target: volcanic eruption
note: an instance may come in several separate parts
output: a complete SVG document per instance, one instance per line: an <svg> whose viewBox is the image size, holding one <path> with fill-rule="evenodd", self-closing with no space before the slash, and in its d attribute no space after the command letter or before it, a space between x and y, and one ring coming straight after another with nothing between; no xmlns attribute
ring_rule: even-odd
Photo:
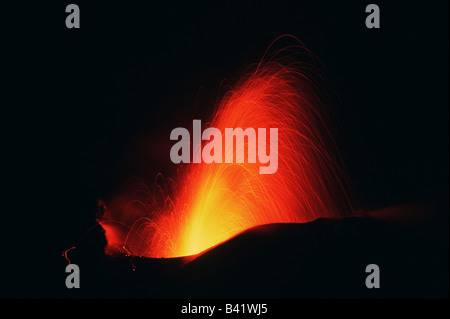
<svg viewBox="0 0 450 319"><path fill-rule="evenodd" d="M207 126L217 128L222 131L226 128L278 128L278 168L275 174L259 174L261 163L245 161L241 163L198 163L184 164L175 179L165 179L159 174L153 191L145 185L135 185L132 191L132 198L125 203L104 205L104 211L98 221L105 231L108 254L120 251L136 256L160 258L177 257L198 254L252 227L272 223L305 223L321 217L345 217L352 214L351 200L348 194L349 184L340 155L334 140L325 90L313 55L302 46L293 46L265 54L259 63L251 66L245 74L227 92L216 105L211 118L203 121ZM248 148L248 139L237 141L234 149L226 144L222 146L222 157L235 152L238 147ZM269 148L269 135L265 140L267 151Z"/></svg>

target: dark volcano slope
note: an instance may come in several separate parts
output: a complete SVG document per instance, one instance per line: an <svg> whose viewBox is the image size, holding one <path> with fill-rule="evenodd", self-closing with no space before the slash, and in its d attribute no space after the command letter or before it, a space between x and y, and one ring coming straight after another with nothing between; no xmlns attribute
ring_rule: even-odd
<svg viewBox="0 0 450 319"><path fill-rule="evenodd" d="M78 248L71 252L72 262L77 263L83 270L83 289L78 289L79 297L157 298L448 298L448 227L445 234L430 233L420 234L407 227L371 217L353 217L344 219L320 219L306 224L273 224L259 226L248 230L190 260L186 258L155 259L120 256L112 257L103 255L104 238L100 228L94 229ZM380 267L380 289L367 289L366 284L366 267L371 263Z"/></svg>
<svg viewBox="0 0 450 319"><path fill-rule="evenodd" d="M321 219L305 224L276 224L260 226L247 231L205 253L184 267L183 274L194 296L276 298L281 297L304 298L392 298L429 297L448 296L448 260L445 256L445 247L440 246L435 240L421 238L398 226L367 217L356 217L345 219ZM365 280L368 275L365 271L368 264L377 264L380 269L380 289L368 289L365 284Z"/></svg>

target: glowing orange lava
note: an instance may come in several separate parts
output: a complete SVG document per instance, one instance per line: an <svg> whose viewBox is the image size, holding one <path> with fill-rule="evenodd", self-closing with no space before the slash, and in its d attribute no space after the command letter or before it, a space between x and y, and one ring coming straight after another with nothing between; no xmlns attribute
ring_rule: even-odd
<svg viewBox="0 0 450 319"><path fill-rule="evenodd" d="M151 192L142 185L137 185L132 192L135 199L126 201L126 205L112 205L106 209L99 222L105 230L108 243L107 251L121 250L133 255L151 257L173 257L197 254L230 238L247 229L261 224L278 223L308 222L320 217L336 217L348 215L351 211L344 183L345 179L331 133L328 128L325 110L317 83L313 81L313 73L310 63L278 61L272 60L257 66L226 94L219 103L209 125L222 130L226 128L278 128L278 171L271 175L259 174L260 163L185 164L177 183L171 181L163 183L164 191L159 188ZM232 150L227 150L223 145L223 156ZM163 201L156 198L163 193Z"/></svg>

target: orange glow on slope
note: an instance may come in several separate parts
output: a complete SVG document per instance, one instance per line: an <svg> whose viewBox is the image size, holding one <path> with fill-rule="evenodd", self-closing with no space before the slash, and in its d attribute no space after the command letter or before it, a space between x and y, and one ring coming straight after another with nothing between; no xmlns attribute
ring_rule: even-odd
<svg viewBox="0 0 450 319"><path fill-rule="evenodd" d="M308 222L320 217L337 217L349 215L351 211L343 182L345 175L340 167L336 149L325 119L326 114L316 84L312 79L311 65L306 63L281 63L272 60L257 66L255 71L246 76L228 92L218 105L209 126L219 128L223 134L225 128L278 128L278 171L271 175L259 174L260 163L185 164L177 183L170 180L150 191L143 185L135 185L135 189L131 192L134 199L122 201L127 205L112 205L115 209L107 208L99 221L105 230L108 243L107 251L122 250L133 255L151 257L176 257L196 254L222 242L247 229L261 224L276 223ZM231 151L223 145L223 156Z"/></svg>

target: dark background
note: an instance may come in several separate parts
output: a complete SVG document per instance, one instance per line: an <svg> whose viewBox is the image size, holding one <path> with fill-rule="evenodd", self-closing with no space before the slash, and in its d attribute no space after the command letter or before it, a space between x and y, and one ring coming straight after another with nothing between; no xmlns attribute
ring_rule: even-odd
<svg viewBox="0 0 450 319"><path fill-rule="evenodd" d="M57 297L64 288L61 251L74 245L95 222L97 199L114 197L129 177L137 176L151 182L157 172L174 175L173 167L169 165L169 133L176 126L188 127L194 117L206 118L212 102L220 97L222 80L233 82L249 64L258 62L270 42L278 36L287 33L298 37L323 62L329 90L333 92L335 112L340 122L340 147L358 196L360 209L375 209L395 204L433 201L437 198L448 200L448 1L377 1L381 11L381 29L367 29L365 8L369 1L298 1L267 1L156 3L125 2L115 3L108 2L96 3L76 1L81 11L81 29L66 29L65 24L65 2L7 5L2 11L2 73L6 84L2 86L2 153L3 169L2 238L3 243L1 297Z"/></svg>

